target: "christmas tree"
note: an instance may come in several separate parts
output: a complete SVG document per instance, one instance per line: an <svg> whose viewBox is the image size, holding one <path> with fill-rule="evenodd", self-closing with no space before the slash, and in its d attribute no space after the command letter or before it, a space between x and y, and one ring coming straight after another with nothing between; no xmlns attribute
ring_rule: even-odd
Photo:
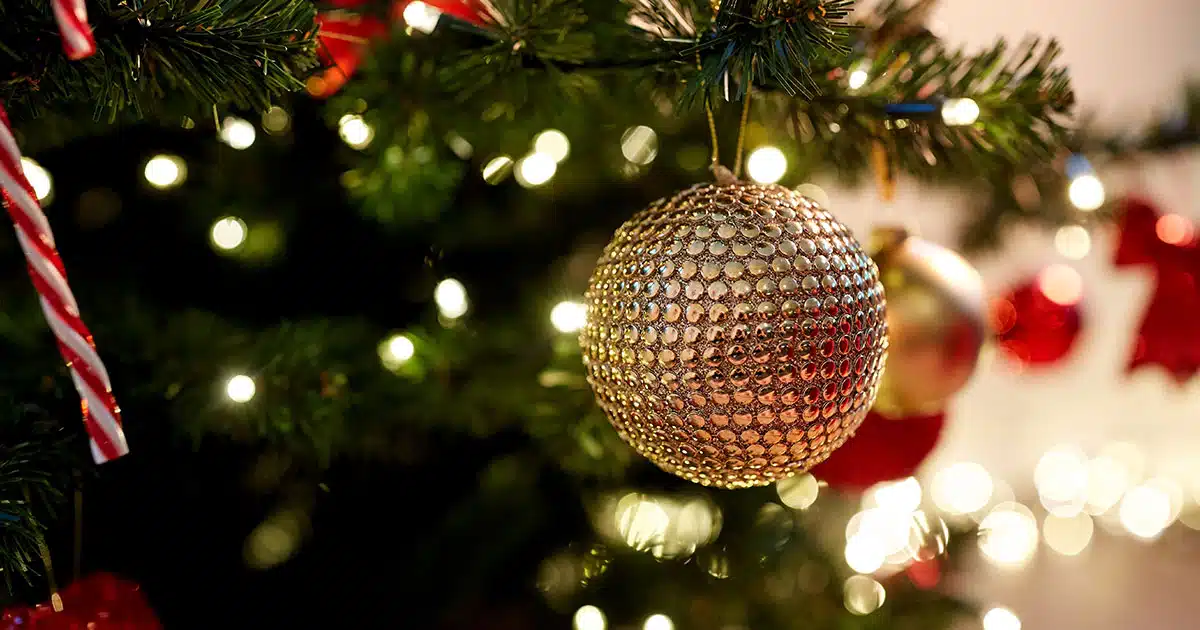
<svg viewBox="0 0 1200 630"><path fill-rule="evenodd" d="M94 51L71 55L69 2L14 0L0 5L0 93L32 192L46 209L77 301L111 381L129 450L96 437L105 402L86 351L71 348L45 320L45 277L22 240L7 238L0 338L8 363L0 393L0 567L10 604L35 603L85 572L112 571L139 581L166 627L255 626L309 622L448 628L895 628L945 627L975 609L937 586L973 526L907 506L899 543L867 558L847 545L847 519L911 491L911 466L878 472L874 492L832 487L806 473L763 487L732 492L692 484L655 469L624 443L595 401L576 336L588 319L583 297L593 266L614 229L649 202L712 177L716 165L762 185L831 176L846 184L877 187L885 203L898 176L974 190L984 201L963 234L962 249L985 247L1018 221L1057 225L1112 216L1082 155L1117 156L1196 140L1195 119L1135 146L1092 136L1072 125L1073 95L1054 41L1033 39L970 53L952 48L924 26L932 2L889 3L858 13L848 0L448 0L416 2L253 0L83 2ZM84 399L88 428L79 421L79 388L102 396ZM1018 177L1034 188L1036 204L1019 199ZM15 269L28 260L37 290Z"/></svg>

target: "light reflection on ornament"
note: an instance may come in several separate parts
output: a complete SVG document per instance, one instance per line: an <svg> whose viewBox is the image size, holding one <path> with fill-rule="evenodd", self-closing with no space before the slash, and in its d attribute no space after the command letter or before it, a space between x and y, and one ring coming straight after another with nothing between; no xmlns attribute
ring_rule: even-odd
<svg viewBox="0 0 1200 630"><path fill-rule="evenodd" d="M992 497L994 486L991 476L981 465L973 462L959 462L942 469L935 475L931 489L932 498L938 508L951 515L962 515L977 512L985 508Z"/></svg>
<svg viewBox="0 0 1200 630"><path fill-rule="evenodd" d="M1025 565L1032 557L1036 549L1039 535L1037 523L1031 511L1020 503L1010 502L995 506L980 523L979 547L986 557L996 565L1005 568L1018 568Z"/></svg>

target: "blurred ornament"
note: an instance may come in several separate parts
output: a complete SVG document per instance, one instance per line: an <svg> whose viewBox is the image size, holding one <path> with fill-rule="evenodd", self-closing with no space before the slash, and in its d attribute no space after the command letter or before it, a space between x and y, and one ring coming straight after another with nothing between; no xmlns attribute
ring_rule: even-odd
<svg viewBox="0 0 1200 630"><path fill-rule="evenodd" d="M1178 215L1161 215L1146 201L1131 199L1125 201L1119 228L1120 234L1114 263L1118 266L1149 265L1154 270L1156 283L1136 338L1136 345L1128 365L1129 372L1146 365L1158 365L1164 368L1180 383L1187 381L1200 369L1200 275L1200 243L1195 236L1195 228L1191 221Z"/></svg>
<svg viewBox="0 0 1200 630"><path fill-rule="evenodd" d="M45 603L32 607L22 607L6 610L0 617L0 630L157 630L162 627L146 600L139 586L106 573L98 573L76 581L61 592L61 612L56 612L52 603Z"/></svg>
<svg viewBox="0 0 1200 630"><path fill-rule="evenodd" d="M944 429L945 413L892 417L873 410L851 438L835 453L812 470L813 476L838 490L861 491L881 482L892 481L912 476L936 446Z"/></svg>
<svg viewBox="0 0 1200 630"><path fill-rule="evenodd" d="M888 323L889 339L888 360L874 409L895 417L934 412L944 408L949 399L966 384L975 371L987 328L987 305L982 279L968 262L951 250L910 235L903 228L877 228L873 235L873 254L888 301Z"/></svg>
<svg viewBox="0 0 1200 630"><path fill-rule="evenodd" d="M734 488L762 485L799 473L827 458L859 426L874 400L888 344L883 291L876 267L847 228L814 202L780 186L738 183L725 169L719 169L718 184L701 184L651 205L620 227L599 260L586 295L588 318L579 342L596 399L622 438L660 468L700 484Z"/></svg>
<svg viewBox="0 0 1200 630"><path fill-rule="evenodd" d="M1055 265L1044 270L1033 280L1018 286L1005 296L992 302L991 315L1001 350L1013 360L1028 366L1053 364L1061 360L1069 353L1080 336L1082 325L1082 310L1079 305L1082 295L1082 282L1077 273L1064 265Z"/></svg>

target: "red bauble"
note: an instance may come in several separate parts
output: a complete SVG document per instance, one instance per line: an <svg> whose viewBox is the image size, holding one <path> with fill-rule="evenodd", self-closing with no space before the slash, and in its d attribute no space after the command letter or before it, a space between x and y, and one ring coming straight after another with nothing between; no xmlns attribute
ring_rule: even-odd
<svg viewBox="0 0 1200 630"><path fill-rule="evenodd" d="M1120 236L1114 262L1118 266L1146 265L1154 271L1155 286L1138 332L1128 367L1129 371L1148 365L1158 365L1164 368L1180 383L1190 379L1200 368L1200 243L1197 239L1195 227L1191 221L1178 215L1161 215L1147 202L1132 199L1125 202L1119 227Z"/></svg>
<svg viewBox="0 0 1200 630"><path fill-rule="evenodd" d="M892 418L872 410L854 435L825 461L812 469L811 474L835 489L854 491L864 490L878 483L911 477L936 446L941 435L945 420L944 412L900 418Z"/></svg>
<svg viewBox="0 0 1200 630"><path fill-rule="evenodd" d="M161 630L162 626L146 601L138 585L105 573L99 573L84 578L73 583L61 592L63 610L56 613L49 602L32 607L9 609L0 616L0 630Z"/></svg>
<svg viewBox="0 0 1200 630"><path fill-rule="evenodd" d="M1080 336L1082 325L1082 311L1080 304L1083 292L1082 281L1077 272L1064 265L1052 265L1044 270L1033 280L1016 287L1006 296L993 301L991 314L1001 350L1012 359L1026 366L1041 366L1053 364L1063 359L1072 349Z"/></svg>

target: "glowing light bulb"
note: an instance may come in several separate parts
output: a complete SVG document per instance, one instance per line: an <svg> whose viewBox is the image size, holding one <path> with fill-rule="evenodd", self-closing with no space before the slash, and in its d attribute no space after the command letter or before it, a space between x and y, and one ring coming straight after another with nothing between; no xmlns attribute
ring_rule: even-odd
<svg viewBox="0 0 1200 630"><path fill-rule="evenodd" d="M769 184L778 182L786 172L788 164L786 157L780 149L772 146L765 146L758 148L751 153L747 161L747 172L754 181L763 184Z"/></svg>
<svg viewBox="0 0 1200 630"><path fill-rule="evenodd" d="M1090 235L1084 227L1077 225L1061 226L1057 231L1055 237L1055 247L1065 257L1076 260L1082 259L1089 253L1091 244Z"/></svg>
<svg viewBox="0 0 1200 630"><path fill-rule="evenodd" d="M1139 538L1150 540L1158 537L1172 522L1172 513L1171 497L1163 488L1148 483L1134 487L1126 493L1120 504L1119 517L1122 526L1130 533Z"/></svg>
<svg viewBox="0 0 1200 630"><path fill-rule="evenodd" d="M389 338L381 345L380 352L381 358L386 366L391 367L398 366L410 360L415 355L415 346L412 340L407 336L403 334L396 334Z"/></svg>
<svg viewBox="0 0 1200 630"><path fill-rule="evenodd" d="M551 322L555 329L564 333L569 333L581 330L586 324L587 310L585 305L571 301L562 301L555 305L551 311L550 316Z"/></svg>
<svg viewBox="0 0 1200 630"><path fill-rule="evenodd" d="M868 81L869 77L868 71L861 69L856 69L849 74L848 81L848 85L850 89L855 90L862 88Z"/></svg>
<svg viewBox="0 0 1200 630"><path fill-rule="evenodd" d="M977 103L973 99L967 98L952 98L947 100L942 104L941 113L945 124L952 126L963 126L972 124L977 120L980 113L980 109Z"/></svg>
<svg viewBox="0 0 1200 630"><path fill-rule="evenodd" d="M370 145L374 137L374 129L360 116L356 114L345 114L339 121L338 127L339 135L346 144L355 149L363 149Z"/></svg>
<svg viewBox="0 0 1200 630"><path fill-rule="evenodd" d="M674 625L672 620L667 616L663 614L655 614L648 617L643 624L643 630L674 630Z"/></svg>
<svg viewBox="0 0 1200 630"><path fill-rule="evenodd" d="M35 161L26 157L22 157L21 162L22 170L26 178L33 189L36 197L39 202L45 203L52 193L53 187L52 179L48 171Z"/></svg>
<svg viewBox="0 0 1200 630"><path fill-rule="evenodd" d="M461 282L451 277L440 282L435 289L434 298L442 316L451 319L457 319L466 313L468 309L468 301L465 288Z"/></svg>
<svg viewBox="0 0 1200 630"><path fill-rule="evenodd" d="M513 163L512 158L506 155L502 155L489 160L482 170L482 176L485 181L490 184L496 184L502 181L511 171Z"/></svg>
<svg viewBox="0 0 1200 630"><path fill-rule="evenodd" d="M237 150L243 150L252 146L256 139L256 131L254 126L246 120L237 117L229 116L224 119L219 134L221 140L231 147Z"/></svg>
<svg viewBox="0 0 1200 630"><path fill-rule="evenodd" d="M234 402L241 403L245 403L251 400L255 396L256 390L256 386L254 380L247 376L239 374L229 379L226 385L226 394L228 398Z"/></svg>
<svg viewBox="0 0 1200 630"><path fill-rule="evenodd" d="M405 7L402 15L405 23L410 27L418 31L428 34L433 32L436 28L442 14L440 10L423 2L416 0Z"/></svg>
<svg viewBox="0 0 1200 630"><path fill-rule="evenodd" d="M523 158L516 163L515 174L518 183L525 187L535 187L543 185L555 175L557 168L557 163L553 157L546 153L535 152Z"/></svg>
<svg viewBox="0 0 1200 630"><path fill-rule="evenodd" d="M1102 183L1095 175L1088 173L1073 178L1070 182L1068 189L1068 196L1072 204L1081 210L1092 211L1101 207L1105 201L1105 191Z"/></svg>
<svg viewBox="0 0 1200 630"><path fill-rule="evenodd" d="M235 249L244 243L247 233L247 226L239 217L225 217L218 220L213 224L210 235L211 241L218 248L226 251Z"/></svg>
<svg viewBox="0 0 1200 630"><path fill-rule="evenodd" d="M159 189L168 189L176 187L185 181L187 173L186 165L180 157L172 155L161 154L153 157L146 163L144 170L144 176L147 182L152 186Z"/></svg>
<svg viewBox="0 0 1200 630"><path fill-rule="evenodd" d="M1083 282L1079 273L1069 266L1061 264L1054 264L1045 269L1037 276L1037 285L1042 294L1051 301L1057 304L1067 306L1078 303L1083 297Z"/></svg>
<svg viewBox="0 0 1200 630"><path fill-rule="evenodd" d="M1010 502L997 505L980 523L979 547L986 557L998 566L1010 568L1020 567L1027 563L1035 552L1039 536L1037 524L1030 510L1022 505Z"/></svg>
<svg viewBox="0 0 1200 630"><path fill-rule="evenodd" d="M932 497L936 506L944 512L954 515L970 514L982 510L988 503L993 495L994 485L990 475L981 465L971 462L959 462L944 468L935 475L931 490Z"/></svg>
<svg viewBox="0 0 1200 630"><path fill-rule="evenodd" d="M983 630L1021 630L1021 621L1014 612L1007 608L1003 607L994 607L987 611L984 615L982 619Z"/></svg>
<svg viewBox="0 0 1200 630"><path fill-rule="evenodd" d="M548 129L538 134L534 140L534 152L545 154L553 158L557 162L562 162L570 154L570 142L566 135L561 131L554 129Z"/></svg>
<svg viewBox="0 0 1200 630"><path fill-rule="evenodd" d="M606 619L604 614L598 607L591 605L584 605L577 610L573 618L574 630L605 630L607 625Z"/></svg>
<svg viewBox="0 0 1200 630"><path fill-rule="evenodd" d="M647 165L654 161L658 152L656 132L652 128L645 126L637 126L626 129L621 138L621 148L623 156L630 162L639 165Z"/></svg>

